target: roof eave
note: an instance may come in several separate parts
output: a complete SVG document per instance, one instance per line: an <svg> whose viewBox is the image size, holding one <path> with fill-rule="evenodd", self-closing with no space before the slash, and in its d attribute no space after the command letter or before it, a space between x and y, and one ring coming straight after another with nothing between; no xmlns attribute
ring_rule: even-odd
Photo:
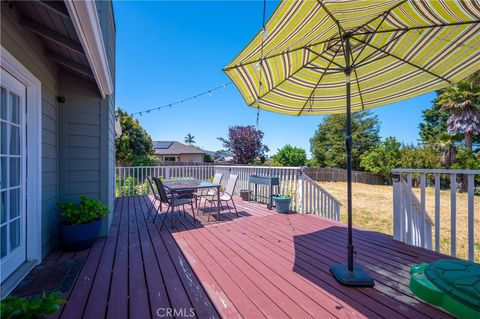
<svg viewBox="0 0 480 319"><path fill-rule="evenodd" d="M95 2L91 0L85 1L81 1L65 0L65 4L70 16L91 68L102 97L103 98L113 93L114 88L113 81L107 56L100 24L96 8Z"/></svg>

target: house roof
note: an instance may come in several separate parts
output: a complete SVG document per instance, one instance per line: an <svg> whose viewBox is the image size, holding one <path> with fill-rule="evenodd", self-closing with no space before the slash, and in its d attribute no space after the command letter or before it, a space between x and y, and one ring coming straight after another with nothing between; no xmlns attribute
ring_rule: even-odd
<svg viewBox="0 0 480 319"><path fill-rule="evenodd" d="M205 154L205 152L188 145L175 141L154 141L154 146L155 154L160 155L171 155L192 154Z"/></svg>

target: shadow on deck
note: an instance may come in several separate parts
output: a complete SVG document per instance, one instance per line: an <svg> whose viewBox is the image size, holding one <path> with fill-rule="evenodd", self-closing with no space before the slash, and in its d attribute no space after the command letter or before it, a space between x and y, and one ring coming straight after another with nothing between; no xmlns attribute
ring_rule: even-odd
<svg viewBox="0 0 480 319"><path fill-rule="evenodd" d="M364 289L347 288L338 284L330 274L328 268L333 263L346 261L346 229L343 224L313 216L298 214L277 214L260 204L236 201L239 217L232 213L222 213L220 221L207 221L207 214L198 213L195 222L191 214L185 218L177 212L174 224L160 230L161 217L154 224L147 214L150 199L145 196L117 198L113 223L108 237L99 239L90 250L74 254L55 252L45 260L86 258L81 271L73 287L65 296L69 302L60 313L60 318L157 318L161 317L238 318L437 318L450 317L445 313L426 304L412 295L408 287L410 264L435 260L444 256L397 242L387 235L361 230L354 230L356 261L367 270L376 281L376 287Z"/></svg>

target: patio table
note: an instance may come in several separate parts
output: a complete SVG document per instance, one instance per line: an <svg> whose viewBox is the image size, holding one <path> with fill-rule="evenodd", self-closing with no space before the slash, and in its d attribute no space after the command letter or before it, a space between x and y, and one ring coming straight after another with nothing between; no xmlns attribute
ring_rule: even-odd
<svg viewBox="0 0 480 319"><path fill-rule="evenodd" d="M178 193L182 191L217 188L217 220L220 220L220 189L222 185L195 179L181 179L183 180L165 181L164 180L163 184L167 189L174 193Z"/></svg>

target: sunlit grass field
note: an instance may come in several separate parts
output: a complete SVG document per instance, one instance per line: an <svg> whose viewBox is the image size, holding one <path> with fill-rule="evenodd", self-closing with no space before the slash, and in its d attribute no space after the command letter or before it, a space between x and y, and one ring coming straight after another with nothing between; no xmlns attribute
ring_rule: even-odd
<svg viewBox="0 0 480 319"><path fill-rule="evenodd" d="M393 186L372 185L357 183L353 183L353 226L393 235ZM467 214L467 193L457 193L457 224L456 228L457 238L457 256L461 258L467 258L468 241ZM441 252L449 254L450 250L450 190L441 190L440 213L440 242ZM347 222L346 209L347 196L346 191L346 183L340 182L320 182L319 184L329 192L342 203L341 210L341 218L342 222ZM475 261L480 262L480 196L475 196L474 202L475 218ZM429 187L426 192L426 202L427 212L432 220L434 220L434 188ZM418 188L413 190L419 199L420 190ZM434 234L433 228L431 233ZM434 237L432 242L435 243Z"/></svg>

